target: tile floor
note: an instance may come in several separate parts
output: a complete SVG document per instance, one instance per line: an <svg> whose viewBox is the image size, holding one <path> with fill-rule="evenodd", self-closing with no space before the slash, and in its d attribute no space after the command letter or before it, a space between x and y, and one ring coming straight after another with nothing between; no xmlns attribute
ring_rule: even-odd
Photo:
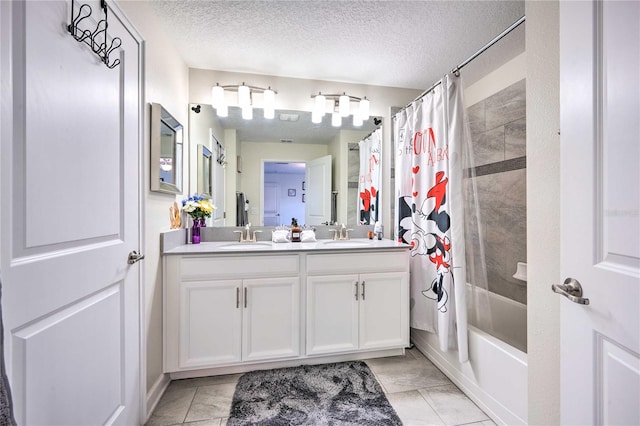
<svg viewBox="0 0 640 426"><path fill-rule="evenodd" d="M405 356L372 359L366 361L382 386L389 400L405 426L422 425L456 425L477 426L496 425L442 373L415 348L405 351ZM168 426L179 425L202 426L224 426L229 413L235 386L241 374L172 381L146 425L151 426Z"/></svg>

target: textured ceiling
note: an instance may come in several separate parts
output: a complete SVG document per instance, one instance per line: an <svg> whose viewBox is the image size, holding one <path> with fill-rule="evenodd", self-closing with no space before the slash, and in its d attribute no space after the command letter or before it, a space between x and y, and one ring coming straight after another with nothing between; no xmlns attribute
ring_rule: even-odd
<svg viewBox="0 0 640 426"><path fill-rule="evenodd" d="M417 89L425 89L492 39L524 14L524 1L271 1L249 1L153 0L152 7L189 67L227 71ZM524 29L520 28L475 61L464 72L467 84L524 51Z"/></svg>

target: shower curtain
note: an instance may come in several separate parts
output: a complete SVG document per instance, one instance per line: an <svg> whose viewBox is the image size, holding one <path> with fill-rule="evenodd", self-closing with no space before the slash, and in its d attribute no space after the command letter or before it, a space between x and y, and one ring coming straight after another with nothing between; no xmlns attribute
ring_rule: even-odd
<svg viewBox="0 0 640 426"><path fill-rule="evenodd" d="M411 244L411 327L437 333L441 350L446 351L457 346L460 362L468 361L465 252L463 192L463 172L465 167L463 153L467 151L470 141L464 118L461 78L449 73L435 89L397 114L394 121L396 196L396 234L399 241Z"/></svg>
<svg viewBox="0 0 640 426"><path fill-rule="evenodd" d="M381 221L381 213L379 208L381 172L381 163L382 128L378 128L366 138L359 142L360 163L358 187L358 202L359 224L364 225L374 225L376 221Z"/></svg>

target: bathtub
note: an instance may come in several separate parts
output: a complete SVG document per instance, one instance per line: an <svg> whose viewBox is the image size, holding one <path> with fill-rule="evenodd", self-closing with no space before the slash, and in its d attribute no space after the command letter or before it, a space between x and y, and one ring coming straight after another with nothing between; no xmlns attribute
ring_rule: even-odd
<svg viewBox="0 0 640 426"><path fill-rule="evenodd" d="M420 351L426 356L487 414L498 424L512 425L527 424L527 354L516 347L526 348L526 306L488 291L486 295L491 307L493 328L492 335L471 324L469 326L469 361L461 364L458 360L457 353L453 351L443 352L439 350L438 338L435 334L411 328L411 340Z"/></svg>

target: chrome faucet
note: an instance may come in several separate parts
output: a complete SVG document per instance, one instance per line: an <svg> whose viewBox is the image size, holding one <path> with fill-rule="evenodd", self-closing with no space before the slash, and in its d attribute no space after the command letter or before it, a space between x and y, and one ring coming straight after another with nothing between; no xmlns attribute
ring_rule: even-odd
<svg viewBox="0 0 640 426"><path fill-rule="evenodd" d="M242 230L237 230L233 232L235 233L239 233L240 235L239 242L255 242L257 241L256 237L256 233L263 232L260 230L255 230L251 236L251 231L250 229L251 223L248 223L245 227L244 231Z"/></svg>
<svg viewBox="0 0 640 426"><path fill-rule="evenodd" d="M349 240L349 231L353 231L353 229L347 229L343 223L340 227L337 228L332 230L334 233L332 240Z"/></svg>

